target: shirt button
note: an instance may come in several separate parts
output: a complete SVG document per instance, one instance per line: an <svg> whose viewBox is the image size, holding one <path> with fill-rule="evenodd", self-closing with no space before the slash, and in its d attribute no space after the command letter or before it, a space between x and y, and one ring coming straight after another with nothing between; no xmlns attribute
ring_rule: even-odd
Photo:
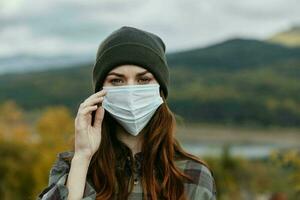
<svg viewBox="0 0 300 200"><path fill-rule="evenodd" d="M138 179L136 177L134 180L134 184L137 185L138 183Z"/></svg>

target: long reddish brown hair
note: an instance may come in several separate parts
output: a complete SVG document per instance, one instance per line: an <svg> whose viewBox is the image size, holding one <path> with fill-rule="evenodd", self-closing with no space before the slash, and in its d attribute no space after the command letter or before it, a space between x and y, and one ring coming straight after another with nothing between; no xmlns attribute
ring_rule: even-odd
<svg viewBox="0 0 300 200"><path fill-rule="evenodd" d="M160 93L163 99L164 103L160 105L151 119L145 127L144 137L142 143L142 153L143 157L142 166L142 186L145 199L158 200L156 199L179 200L185 200L184 181L193 179L176 167L175 160L180 159L190 159L208 166L197 157L184 151L174 136L176 129L176 121L175 116L169 108L162 91ZM127 156L133 157L130 149L116 137L116 122L112 116L106 111L102 124L101 141L99 148L93 156L89 167L88 174L91 178L97 192L96 200L104 200L111 199L116 195L117 199L127 199L133 187L133 180L124 175L124 170Z"/></svg>

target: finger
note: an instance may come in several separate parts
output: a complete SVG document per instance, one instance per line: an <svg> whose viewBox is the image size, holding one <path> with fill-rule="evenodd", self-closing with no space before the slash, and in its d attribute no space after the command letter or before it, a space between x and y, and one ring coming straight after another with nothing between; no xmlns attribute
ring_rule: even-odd
<svg viewBox="0 0 300 200"><path fill-rule="evenodd" d="M93 111L97 109L99 107L96 105L92 106L85 107L85 108L81 110L80 114L82 115L86 115Z"/></svg>
<svg viewBox="0 0 300 200"><path fill-rule="evenodd" d="M85 101L87 101L91 99L98 98L96 97L101 97L105 95L106 95L107 91L106 90L102 90L100 91L95 93L88 97Z"/></svg>
<svg viewBox="0 0 300 200"><path fill-rule="evenodd" d="M102 102L104 98L102 97L98 97L93 99L87 100L84 102L83 103L82 108L84 108L88 106L91 106L97 103L97 104Z"/></svg>
<svg viewBox="0 0 300 200"><path fill-rule="evenodd" d="M104 116L105 111L103 107L101 105L96 111L94 123L94 127L98 127L101 128L102 123Z"/></svg>

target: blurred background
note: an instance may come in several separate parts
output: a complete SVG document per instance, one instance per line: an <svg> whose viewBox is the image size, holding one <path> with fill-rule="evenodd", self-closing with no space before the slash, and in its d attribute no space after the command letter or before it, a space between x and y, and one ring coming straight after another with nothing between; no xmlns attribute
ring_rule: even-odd
<svg viewBox="0 0 300 200"><path fill-rule="evenodd" d="M80 103L92 94L92 68L98 46L103 39L113 31L125 25L140 28L158 34L165 42L167 49L167 57L171 73L171 83L168 103L178 120L177 136L186 150L197 155L210 165L215 176L219 200L237 200L300 199L300 11L300 2L296 0L201 0L167 0L163 1L155 0L96 0L46 0L42 1L22 0L0 0L0 199L35 199L40 191L47 186L49 172L58 152L69 150L71 146L70 139L74 133L74 120Z"/></svg>

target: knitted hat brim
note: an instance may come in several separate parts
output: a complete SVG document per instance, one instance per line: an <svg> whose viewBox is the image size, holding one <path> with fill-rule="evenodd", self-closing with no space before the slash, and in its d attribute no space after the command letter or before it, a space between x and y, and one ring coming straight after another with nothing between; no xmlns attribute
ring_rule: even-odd
<svg viewBox="0 0 300 200"><path fill-rule="evenodd" d="M144 68L151 72L159 83L166 99L168 94L169 77L169 73L167 65L161 57L155 51L150 48L137 43L123 43L114 46L108 49L99 56L96 61L94 66L93 75L94 73L93 79L94 91L95 93L102 89L104 81L108 73L114 68L121 65L127 64L131 64L139 66Z"/></svg>

